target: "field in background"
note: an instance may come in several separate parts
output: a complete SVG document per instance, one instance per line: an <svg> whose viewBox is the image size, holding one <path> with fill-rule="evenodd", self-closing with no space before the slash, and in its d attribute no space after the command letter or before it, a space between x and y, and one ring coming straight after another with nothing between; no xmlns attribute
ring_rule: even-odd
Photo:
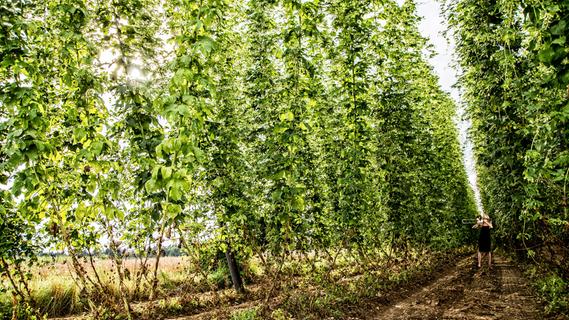
<svg viewBox="0 0 569 320"><path fill-rule="evenodd" d="M34 275L36 278L40 278L52 275L55 272L65 271L66 276L71 277L72 272L70 259L68 257L60 256L54 259L43 257L40 261L40 266L36 267L34 271ZM162 272L179 272L184 270L184 262L188 262L188 257L161 257L159 267ZM95 264L98 269L102 271L113 267L113 263L111 259L105 258L99 258L95 260ZM136 271L141 266L136 258L126 258L124 261L124 265L132 272ZM149 258L148 263L152 265L154 264L155 260L154 258ZM37 279L36 280L41 281L41 279Z"/></svg>
<svg viewBox="0 0 569 320"><path fill-rule="evenodd" d="M84 307L80 302L79 293L73 277L73 268L69 257L60 256L53 259L48 257L41 257L38 265L28 271L31 278L29 284L34 300L51 316L61 316L71 313L83 312ZM204 281L197 276L191 276L191 264L188 257L161 257L159 267L160 291L170 291L181 283L190 280L197 285ZM118 295L117 283L113 282L110 276L113 272L114 265L111 259L98 257L95 261L95 266L100 276L105 279L107 287ZM133 258L124 259L124 266L128 270L127 274L129 278L126 282L129 293L134 294L135 286L131 277L140 269L140 262ZM12 299L8 293L0 294L0 319L10 319ZM6 279L1 279L0 285L5 288L10 287ZM154 266L155 258L148 258L148 266ZM139 300L143 299L147 292L137 292Z"/></svg>

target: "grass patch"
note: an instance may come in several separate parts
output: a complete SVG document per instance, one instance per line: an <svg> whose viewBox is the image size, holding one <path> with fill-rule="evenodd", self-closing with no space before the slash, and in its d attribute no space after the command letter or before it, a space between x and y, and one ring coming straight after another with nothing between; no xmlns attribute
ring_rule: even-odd
<svg viewBox="0 0 569 320"><path fill-rule="evenodd" d="M83 311L84 307L80 300L79 294L74 284L67 281L63 282L52 282L48 284L42 283L44 284L40 287L32 289L34 293L34 299L39 306L42 313L52 316L62 316Z"/></svg>
<svg viewBox="0 0 569 320"><path fill-rule="evenodd" d="M569 316L569 281L561 277L553 270L548 269L547 267L542 265L538 266L525 266L525 273L532 281L532 283L544 305L545 314L553 317L562 315Z"/></svg>
<svg viewBox="0 0 569 320"><path fill-rule="evenodd" d="M518 262L518 264L523 271L526 277L528 277L540 300L544 307L544 312L548 318L557 319L569 319L569 281L560 274L564 273L546 261L532 260L522 258L513 254L512 252L499 248L500 253L507 256L514 261Z"/></svg>
<svg viewBox="0 0 569 320"><path fill-rule="evenodd" d="M258 319L257 314L257 309L255 308L249 308L251 309L240 310L233 312L231 316L231 320L254 320Z"/></svg>

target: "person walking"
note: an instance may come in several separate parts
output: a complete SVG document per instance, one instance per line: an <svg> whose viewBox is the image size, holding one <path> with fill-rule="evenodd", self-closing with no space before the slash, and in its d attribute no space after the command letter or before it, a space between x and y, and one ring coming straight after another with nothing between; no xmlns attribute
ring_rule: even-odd
<svg viewBox="0 0 569 320"><path fill-rule="evenodd" d="M478 268L481 268L482 256L483 254L488 256L488 267L490 268L492 267L491 262L492 262L490 229L493 228L492 221L488 216L478 217L476 224L472 227L480 229L479 237L478 242Z"/></svg>

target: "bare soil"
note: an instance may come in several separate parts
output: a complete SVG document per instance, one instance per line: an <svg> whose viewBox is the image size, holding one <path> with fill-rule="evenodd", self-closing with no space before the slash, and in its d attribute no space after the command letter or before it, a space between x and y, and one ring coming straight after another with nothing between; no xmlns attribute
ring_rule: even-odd
<svg viewBox="0 0 569 320"><path fill-rule="evenodd" d="M376 313L370 315L369 319L496 319L519 320L543 319L542 308L519 269L510 261L504 257L495 254L493 258L494 263L491 270L485 265L481 269L477 268L474 256L469 256L446 268L432 281L421 287L401 293L398 298L394 299L389 304L376 307Z"/></svg>

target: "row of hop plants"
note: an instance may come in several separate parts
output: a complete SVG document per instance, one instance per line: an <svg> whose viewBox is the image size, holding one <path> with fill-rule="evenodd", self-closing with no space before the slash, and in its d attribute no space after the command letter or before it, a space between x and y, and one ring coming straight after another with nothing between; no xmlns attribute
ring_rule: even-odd
<svg viewBox="0 0 569 320"><path fill-rule="evenodd" d="M414 4L366 0L343 1L238 1L205 0L201 2L141 0L106 2L59 0L49 2L21 0L2 5L0 82L1 202L0 270L8 282L15 306L39 318L44 314L29 285L39 252L64 251L76 293L95 318L115 314L134 319L133 301L161 297L160 267L164 249L174 242L193 263L193 271L216 296L220 280L219 258L202 265L211 244L224 255L234 288L243 293L241 262L257 258L266 276L274 280L266 295L275 294L286 260L300 259L337 268L337 258L346 254L364 270L378 267L378 257L394 257L425 246L440 250L468 242L469 231L455 226L461 219L474 217L476 210L461 159L461 153L454 124L455 104L440 88L423 54L427 41L419 35ZM97 270L97 253L109 249L110 271ZM139 269L128 269L126 252L133 252Z"/></svg>
<svg viewBox="0 0 569 320"><path fill-rule="evenodd" d="M538 289L549 304L548 310L554 313L567 308L569 293L566 281L558 281L569 275L569 209L567 199L569 180L569 112L569 68L567 62L569 52L566 37L569 30L569 4L565 1L454 1L447 1L449 20L456 40L458 61L463 72L459 83L464 90L463 99L473 124L472 136L475 147L483 205L488 215L492 217L497 225L496 234L499 243L523 260L528 260L534 265L531 269L541 270L542 278L535 277Z"/></svg>

